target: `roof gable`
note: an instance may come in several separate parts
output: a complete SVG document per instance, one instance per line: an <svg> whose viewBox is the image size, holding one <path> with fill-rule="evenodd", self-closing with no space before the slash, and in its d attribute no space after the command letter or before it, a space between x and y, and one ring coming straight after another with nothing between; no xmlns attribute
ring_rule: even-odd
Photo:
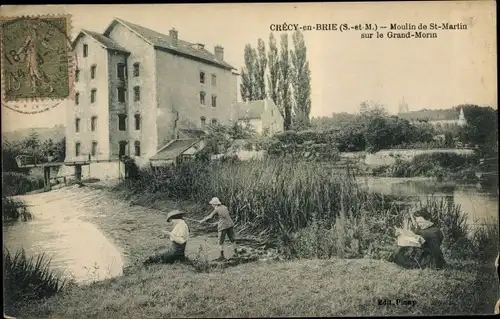
<svg viewBox="0 0 500 319"><path fill-rule="evenodd" d="M72 48L74 49L79 39L85 35L97 42L102 47L108 50L112 50L126 53L130 53L130 52L110 38L101 34L91 31L86 30L82 30L75 39L72 44Z"/></svg>
<svg viewBox="0 0 500 319"><path fill-rule="evenodd" d="M193 146L201 141L201 139L177 139L168 143L157 151L157 152L150 160L173 160L175 159L184 152L189 149Z"/></svg>
<svg viewBox="0 0 500 319"><path fill-rule="evenodd" d="M174 45L171 37L167 35L118 18L115 18L103 34L107 37L118 22L119 23L136 34L146 42L151 45L156 49L162 50L196 60L230 70L236 70L233 66L223 61L216 59L215 55L205 49L200 49L196 48L196 43L192 43L179 39L177 41L177 45Z"/></svg>

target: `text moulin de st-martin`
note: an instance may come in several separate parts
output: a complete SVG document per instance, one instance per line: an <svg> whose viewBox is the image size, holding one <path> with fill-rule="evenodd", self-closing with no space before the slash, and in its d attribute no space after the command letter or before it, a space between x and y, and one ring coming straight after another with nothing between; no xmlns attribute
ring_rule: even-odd
<svg viewBox="0 0 500 319"><path fill-rule="evenodd" d="M454 24L448 23L440 23L442 24L432 23L428 24L428 26L425 24L420 23L420 24L405 23L401 24L396 23L392 23L388 26L390 30L415 30L419 29L440 30L467 30L467 25L463 23L458 23Z"/></svg>

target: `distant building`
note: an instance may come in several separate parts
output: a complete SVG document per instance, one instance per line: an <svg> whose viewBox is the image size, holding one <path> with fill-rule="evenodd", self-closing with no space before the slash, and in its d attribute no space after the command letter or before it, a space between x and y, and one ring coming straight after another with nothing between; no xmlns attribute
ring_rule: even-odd
<svg viewBox="0 0 500 319"><path fill-rule="evenodd" d="M467 123L462 107L458 109L436 110L425 110L402 113L399 113L398 116L406 119L413 123L420 123L424 122L433 125L435 128L445 130L450 129L454 127L460 127L465 126Z"/></svg>
<svg viewBox="0 0 500 319"><path fill-rule="evenodd" d="M139 165L148 165L150 159L180 136L179 129L205 130L209 123L230 123L237 98L237 74L234 67L224 61L224 48L218 45L214 47L214 53L210 52L201 43L191 43L180 39L178 31L172 28L166 35L120 19L115 18L103 34L82 30L72 44L77 60L74 103L68 108L66 131L66 162L89 158L93 161L115 161L125 155L134 158Z"/></svg>
<svg viewBox="0 0 500 319"><path fill-rule="evenodd" d="M245 102L241 102L237 104L237 118L239 123L249 123L252 128L259 134L267 133L272 135L284 131L284 119L276 105L272 99L265 99L263 100Z"/></svg>

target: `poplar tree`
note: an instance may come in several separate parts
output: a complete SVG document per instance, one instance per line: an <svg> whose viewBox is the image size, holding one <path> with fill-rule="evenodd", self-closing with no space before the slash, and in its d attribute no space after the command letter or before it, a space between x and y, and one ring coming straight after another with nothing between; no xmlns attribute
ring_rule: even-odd
<svg viewBox="0 0 500 319"><path fill-rule="evenodd" d="M276 40L272 32L271 32L269 36L268 66L268 70L269 70L267 78L268 88L268 95L278 107L278 108L283 117L284 115L284 111L279 103L278 86L280 69L279 68L279 58L277 45Z"/></svg>
<svg viewBox="0 0 500 319"><path fill-rule="evenodd" d="M240 84L240 88L241 96L243 101L252 101L258 99L258 86L257 79L258 65L257 54L256 49L252 48L250 44L245 45L244 55L245 65L242 69L241 73L241 77L242 83Z"/></svg>
<svg viewBox="0 0 500 319"><path fill-rule="evenodd" d="M300 31L295 31L292 36L294 50L290 52L292 68L292 77L293 99L292 103L293 105L294 121L297 127L303 128L309 126L309 118L311 107L311 87L310 82L311 78L309 64L307 60L307 51L303 35Z"/></svg>
<svg viewBox="0 0 500 319"><path fill-rule="evenodd" d="M292 109L291 88L291 83L292 69L290 63L289 54L288 35L289 34L285 33L281 35L281 46L279 64L279 83L278 81L279 102L280 108L283 109L284 117L284 131L289 130L291 126Z"/></svg>
<svg viewBox="0 0 500 319"><path fill-rule="evenodd" d="M266 79L267 59L265 46L265 42L259 37L258 42L257 52L258 52L257 58L256 79L257 89L258 87L257 98L258 100L262 100L267 97L266 86Z"/></svg>

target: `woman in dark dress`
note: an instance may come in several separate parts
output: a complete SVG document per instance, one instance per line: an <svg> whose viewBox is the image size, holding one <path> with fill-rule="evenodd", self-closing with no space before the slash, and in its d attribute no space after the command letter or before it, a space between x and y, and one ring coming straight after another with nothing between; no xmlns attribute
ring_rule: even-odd
<svg viewBox="0 0 500 319"><path fill-rule="evenodd" d="M391 257L391 261L402 267L409 269L428 268L432 268L441 269L447 265L441 250L441 245L444 237L441 231L431 220L431 216L426 209L422 209L413 214L417 225L413 231L414 233L422 237L425 241L420 247L398 247Z"/></svg>

